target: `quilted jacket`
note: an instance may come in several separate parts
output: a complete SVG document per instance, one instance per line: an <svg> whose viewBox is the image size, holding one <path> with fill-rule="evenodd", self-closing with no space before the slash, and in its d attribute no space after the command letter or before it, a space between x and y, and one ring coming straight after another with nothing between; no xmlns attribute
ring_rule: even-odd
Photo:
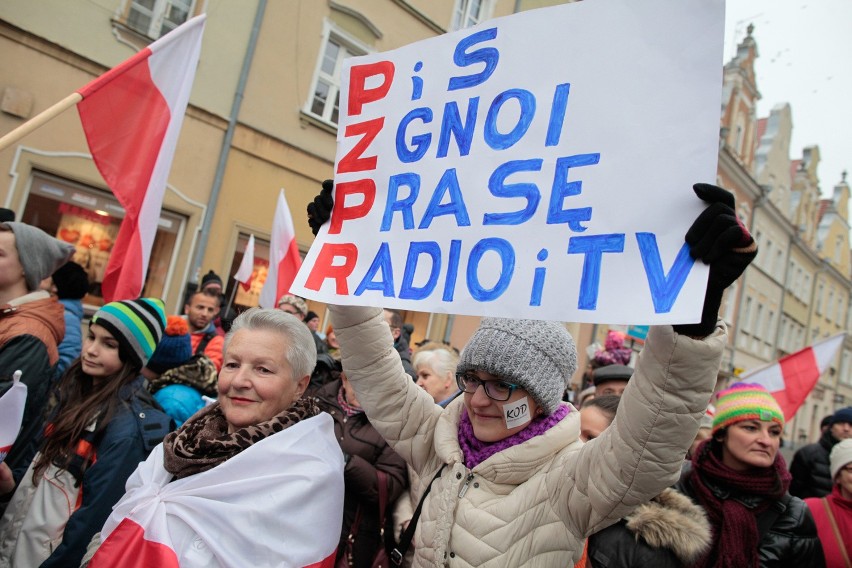
<svg viewBox="0 0 852 568"><path fill-rule="evenodd" d="M458 423L464 409L462 396L442 409L405 374L380 308L332 306L334 326L341 348L343 366L371 423L422 479L415 493L419 495L442 465L447 465L427 496L415 536L414 566L561 567L572 565L581 557L585 538L625 517L678 479L682 460L695 435L714 386L726 337L725 324L719 323L713 334L700 341L676 334L670 326L653 327L612 426L598 438L584 445L579 439L580 415L573 407L564 419L544 434L497 453L471 469L466 468L458 440Z"/></svg>

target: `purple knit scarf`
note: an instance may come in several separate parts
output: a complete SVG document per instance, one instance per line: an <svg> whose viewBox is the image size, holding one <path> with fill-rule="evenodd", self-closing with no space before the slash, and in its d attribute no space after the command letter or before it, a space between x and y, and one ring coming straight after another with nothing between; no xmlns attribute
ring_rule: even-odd
<svg viewBox="0 0 852 568"><path fill-rule="evenodd" d="M482 442L475 437L472 424L465 408L462 412L458 433L458 439L465 461L466 468L471 469L497 453L522 443L536 436L541 435L561 421L569 412L569 407L561 404L558 409L549 416L536 417L526 428L502 440L495 442Z"/></svg>

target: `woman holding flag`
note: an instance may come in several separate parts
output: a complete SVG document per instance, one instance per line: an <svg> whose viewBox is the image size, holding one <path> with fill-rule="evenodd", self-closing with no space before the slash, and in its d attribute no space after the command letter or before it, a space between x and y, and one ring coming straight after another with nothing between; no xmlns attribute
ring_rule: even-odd
<svg viewBox="0 0 852 568"><path fill-rule="evenodd" d="M344 497L343 456L335 437L332 417L321 412L312 398L303 396L317 357L311 333L300 320L280 310L255 308L238 315L226 337L218 383L219 401L201 410L165 439L127 480L127 492L114 508L93 548L90 567L243 567L318 566L324 561L333 562L339 539Z"/></svg>
<svg viewBox="0 0 852 568"><path fill-rule="evenodd" d="M695 325L653 326L611 427L596 439L584 444L579 439L580 413L560 399L576 368L576 347L565 327L555 322L485 318L463 351L457 369L457 384L464 394L443 409L406 377L379 307L332 306L333 323L341 346L343 366L370 421L422 480L415 491L423 496L421 517L414 533L414 566L521 566L564 567L580 560L585 537L619 520L677 480L684 454L694 437L715 383L727 336L725 326L717 317L724 289L734 281L756 255L756 244L736 217L733 195L719 188L698 183L694 191L711 206L701 213L685 237L692 256L711 266L701 323ZM309 223L315 232L329 217L333 202L330 182L308 208Z"/></svg>

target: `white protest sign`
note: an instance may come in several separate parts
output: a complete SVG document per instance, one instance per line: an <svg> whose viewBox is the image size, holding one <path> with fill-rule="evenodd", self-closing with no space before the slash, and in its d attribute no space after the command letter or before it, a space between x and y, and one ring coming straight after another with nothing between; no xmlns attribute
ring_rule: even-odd
<svg viewBox="0 0 852 568"><path fill-rule="evenodd" d="M724 0L588 0L581 2L516 14L387 52L347 60L343 66L333 213L324 225L290 291L329 303L381 306L432 312L608 323L685 323L699 321L708 268L690 259L682 237L704 205L692 191L693 182L714 182L717 161L724 9Z"/></svg>

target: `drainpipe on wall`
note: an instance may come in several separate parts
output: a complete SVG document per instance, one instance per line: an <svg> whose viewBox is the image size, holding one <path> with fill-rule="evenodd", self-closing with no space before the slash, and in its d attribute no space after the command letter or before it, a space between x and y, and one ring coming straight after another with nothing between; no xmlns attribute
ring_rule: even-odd
<svg viewBox="0 0 852 568"><path fill-rule="evenodd" d="M267 0L259 0L257 9L234 97L227 127L221 148L209 201L200 232L198 242L189 276L190 280L187 285L186 294L196 291L200 269L206 250L207 242L223 180L225 170L249 73L266 7Z"/></svg>

